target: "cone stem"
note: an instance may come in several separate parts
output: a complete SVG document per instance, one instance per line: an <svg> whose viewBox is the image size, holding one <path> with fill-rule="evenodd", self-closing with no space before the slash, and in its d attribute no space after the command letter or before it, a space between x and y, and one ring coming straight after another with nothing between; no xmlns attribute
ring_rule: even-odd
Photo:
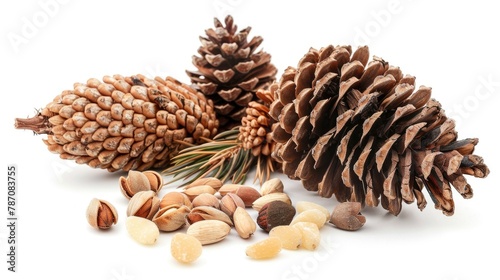
<svg viewBox="0 0 500 280"><path fill-rule="evenodd" d="M17 118L15 119L15 123L14 125L16 129L28 129L33 131L34 133L39 134L47 134L51 132L51 125L48 120L48 118L39 114L35 116L30 118Z"/></svg>

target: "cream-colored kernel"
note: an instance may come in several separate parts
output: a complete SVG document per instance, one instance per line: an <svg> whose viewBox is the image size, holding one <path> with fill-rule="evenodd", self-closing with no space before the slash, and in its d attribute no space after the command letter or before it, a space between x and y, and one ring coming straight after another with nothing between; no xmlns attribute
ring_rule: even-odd
<svg viewBox="0 0 500 280"><path fill-rule="evenodd" d="M126 227L129 234L133 239L142 244L146 245L150 245L155 244L159 236L159 230L156 224L150 220L141 217L133 216L129 216L126 221Z"/></svg>
<svg viewBox="0 0 500 280"><path fill-rule="evenodd" d="M253 244L247 247L246 251L246 255L254 259L267 259L275 257L280 252L282 247L281 240L276 237L268 237L268 238Z"/></svg>
<svg viewBox="0 0 500 280"><path fill-rule="evenodd" d="M278 226L273 228L269 233L269 237L276 237L280 239L282 244L282 249L292 250L296 250L300 247L302 239L302 235L301 231L297 228L292 226L284 225L282 226Z"/></svg>
<svg viewBox="0 0 500 280"><path fill-rule="evenodd" d="M310 209L300 213L296 216L294 218L290 224L291 225L293 225L299 222L311 222L317 225L320 230L324 225L325 223L325 216L323 212L317 209Z"/></svg>
<svg viewBox="0 0 500 280"><path fill-rule="evenodd" d="M309 250L314 250L319 246L320 240L320 233L319 229L315 223L307 222L298 222L292 226L295 227L300 230L302 235L302 239L300 247Z"/></svg>
<svg viewBox="0 0 500 280"><path fill-rule="evenodd" d="M201 256L202 252L202 245L200 241L196 238L190 235L183 233L176 233L171 240L171 253L174 258L178 261L182 263L191 263L197 260Z"/></svg>
<svg viewBox="0 0 500 280"><path fill-rule="evenodd" d="M323 212L326 218L325 219L325 223L328 222L329 219L331 214L330 213L328 209L323 206L313 202L304 201L300 201L295 204L296 209L299 214L307 210L313 209L317 209Z"/></svg>

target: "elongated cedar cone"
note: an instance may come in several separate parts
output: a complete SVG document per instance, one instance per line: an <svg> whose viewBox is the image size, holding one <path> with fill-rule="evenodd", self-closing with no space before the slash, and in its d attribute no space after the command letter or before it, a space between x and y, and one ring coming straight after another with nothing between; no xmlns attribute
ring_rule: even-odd
<svg viewBox="0 0 500 280"><path fill-rule="evenodd" d="M184 84L170 77L149 79L142 75L127 77L116 75L104 77L102 81L97 79L90 79L84 84L75 82L73 90L65 90L35 116L27 119L16 119L15 128L32 130L37 134L47 134L47 139L43 140L51 152L59 154L62 159L68 159L97 168L103 168L110 171L135 169L140 170L163 167L184 146L177 141L194 144L203 142L202 138L212 138L217 132L218 125L212 101L206 99L204 95Z"/></svg>

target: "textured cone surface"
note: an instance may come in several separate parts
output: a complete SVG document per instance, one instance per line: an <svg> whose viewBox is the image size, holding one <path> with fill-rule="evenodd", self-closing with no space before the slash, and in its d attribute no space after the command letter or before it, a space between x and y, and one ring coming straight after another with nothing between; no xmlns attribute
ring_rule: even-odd
<svg viewBox="0 0 500 280"><path fill-rule="evenodd" d="M81 164L87 164L92 167L106 169L110 171L135 169L140 170L165 166L169 161L182 147L177 140L195 144L202 142L202 137L211 138L217 133L218 124L212 102L206 99L204 95L170 77L149 79L141 75L126 77L117 75L113 76L105 76L102 81L95 79L89 79L86 84L76 83L73 90L65 90L51 102L32 119L16 119L16 127L23 129L31 129L37 133L49 135L44 141L50 151L59 154L62 159L72 159Z"/></svg>
<svg viewBox="0 0 500 280"><path fill-rule="evenodd" d="M257 93L260 102L254 101L250 102L246 110L246 114L241 121L240 132L238 138L242 143L244 149L252 151L252 155L257 156L263 155L264 156L270 156L276 143L272 138L272 126L275 122L269 115L269 106L274 100L274 95L278 85L273 83L268 90L259 90Z"/></svg>
<svg viewBox="0 0 500 280"><path fill-rule="evenodd" d="M241 119L245 114L245 110L249 102L257 100L256 93L258 89L266 88L274 81L277 70L274 65L270 63L271 56L262 50L256 51L263 40L259 35L248 41L248 35L251 30L250 26L238 32L231 16L226 16L225 21L225 27L218 19L214 20L215 28L206 29L206 37L199 37L202 45L198 50L199 56L193 56L193 63L198 71L186 71L192 82L204 95L213 100L222 131L240 124Z"/></svg>
<svg viewBox="0 0 500 280"><path fill-rule="evenodd" d="M419 208L423 209L426 205L423 189L427 190L436 207L448 215L453 215L454 207L451 187L455 188L464 198L472 198L472 190L463 175L471 175L482 178L488 175L489 170L480 156L472 154L478 139L457 140L454 121L446 117L439 103L431 97L431 88L422 86L415 88L415 77L402 74L401 70L376 57L370 62L368 47L361 47L353 52L350 46L328 46L320 50L312 49L299 61L297 68L289 67L282 75L276 95L276 99L270 107L270 115L280 124L273 127L273 139L278 143L272 157L283 164L283 172L293 179L300 179L307 190L316 191L323 197L335 196L340 201L359 201L365 205L376 206L380 204L394 215L401 213L402 201L409 203L416 201Z"/></svg>
<svg viewBox="0 0 500 280"><path fill-rule="evenodd" d="M278 86L275 82L267 89L259 89L256 94L258 101L249 102L246 114L242 119L240 126L221 132L210 141L199 145L193 145L183 150L176 156L172 160L173 165L168 168L165 173L181 179L205 177L215 177L224 182L230 178L235 183L243 183L246 179L246 175L252 168L256 166L255 181L263 182L269 180L271 174L280 164L272 159L271 154L276 144L272 137L272 127L277 123L269 116L269 106L274 100L275 92Z"/></svg>

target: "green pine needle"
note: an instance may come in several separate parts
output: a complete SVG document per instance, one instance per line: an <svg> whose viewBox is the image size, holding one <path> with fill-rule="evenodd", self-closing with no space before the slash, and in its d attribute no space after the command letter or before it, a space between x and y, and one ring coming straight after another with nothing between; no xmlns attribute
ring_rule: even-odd
<svg viewBox="0 0 500 280"><path fill-rule="evenodd" d="M262 183L265 177L269 179L270 173L274 171L273 166L273 162L269 157L252 155L251 150L245 150L238 139L239 127L218 134L213 140L205 139L206 143L196 145L179 141L179 143L188 146L176 156L171 159L172 165L163 171L163 175L174 177L168 184L181 180L184 180L182 185L186 185L202 177L213 177L217 178L223 182L230 180L234 183L241 183L246 180L248 171L257 165L257 172L254 182L258 180Z"/></svg>

